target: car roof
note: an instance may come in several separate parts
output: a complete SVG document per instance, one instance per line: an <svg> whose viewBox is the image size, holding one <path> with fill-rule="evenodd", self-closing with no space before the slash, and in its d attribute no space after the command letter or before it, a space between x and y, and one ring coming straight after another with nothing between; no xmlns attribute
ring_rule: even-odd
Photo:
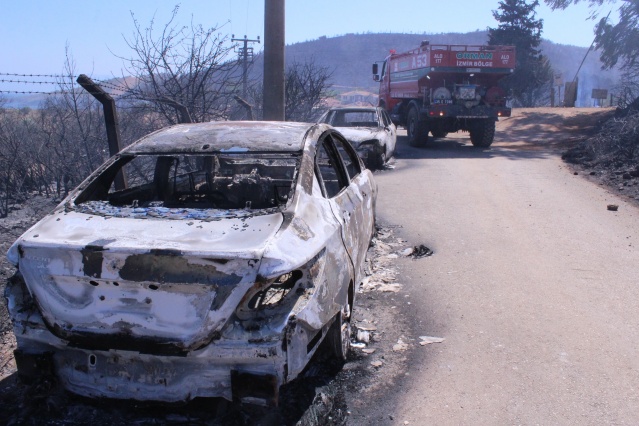
<svg viewBox="0 0 639 426"><path fill-rule="evenodd" d="M316 124L287 122L249 121L225 121L201 123L180 124L159 130L144 137L123 150L123 153L137 154L164 153L195 153L218 152L298 152L303 149L306 133Z"/></svg>

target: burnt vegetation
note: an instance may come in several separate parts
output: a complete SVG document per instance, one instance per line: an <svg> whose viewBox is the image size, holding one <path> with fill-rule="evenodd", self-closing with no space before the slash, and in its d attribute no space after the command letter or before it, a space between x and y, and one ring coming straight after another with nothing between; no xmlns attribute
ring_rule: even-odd
<svg viewBox="0 0 639 426"><path fill-rule="evenodd" d="M562 157L568 162L592 168L595 173L609 173L630 180L639 177L639 97L627 107L617 109L614 115L602 124L597 133L566 152Z"/></svg>
<svg viewBox="0 0 639 426"><path fill-rule="evenodd" d="M127 40L132 56L123 59L128 76L98 83L116 100L121 146L125 147L146 134L173 124L260 118L262 107L261 73L251 74L245 100L242 91L243 82L241 58L232 57L234 47L228 47L228 37L221 32L221 27L206 28L193 24L187 27L178 27L173 22L178 12L177 6L169 22L157 31L152 22L144 28L133 18L134 31ZM60 200L109 157L102 107L99 102L75 82L76 71L73 59L67 50L63 73L51 77L58 90L49 93L37 109L12 109L0 96L0 217L6 217L11 210L32 195L42 195ZM328 67L318 65L311 59L305 62L291 62L286 69L287 95L285 108L287 121L311 121L319 115L329 94L331 73Z"/></svg>

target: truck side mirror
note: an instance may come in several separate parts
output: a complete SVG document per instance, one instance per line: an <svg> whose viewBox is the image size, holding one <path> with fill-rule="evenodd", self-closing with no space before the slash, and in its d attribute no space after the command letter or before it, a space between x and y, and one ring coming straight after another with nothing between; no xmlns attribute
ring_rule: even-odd
<svg viewBox="0 0 639 426"><path fill-rule="evenodd" d="M380 76L376 74L373 75L373 80L376 81L380 81Z"/></svg>
<svg viewBox="0 0 639 426"><path fill-rule="evenodd" d="M373 73L376 77L378 74L378 64L376 63L375 62L372 66L372 75Z"/></svg>

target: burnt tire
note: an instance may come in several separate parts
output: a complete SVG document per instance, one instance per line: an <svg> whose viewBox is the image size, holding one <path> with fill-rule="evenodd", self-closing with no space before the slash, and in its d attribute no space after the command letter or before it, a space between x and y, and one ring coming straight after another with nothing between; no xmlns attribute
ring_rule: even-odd
<svg viewBox="0 0 639 426"><path fill-rule="evenodd" d="M418 147L423 146L427 143L428 139L428 133L429 131L427 125L423 122L419 120L419 114L416 107L412 106L408 113L406 126L408 138L408 142L410 146Z"/></svg>
<svg viewBox="0 0 639 426"><path fill-rule="evenodd" d="M490 147L493 142L495 133L495 120L482 120L475 123L470 129L470 137L472 144L476 147L485 148Z"/></svg>
<svg viewBox="0 0 639 426"><path fill-rule="evenodd" d="M371 169L379 169L383 168L387 160L386 152L386 148L387 147L383 146L376 150L372 156L370 160L370 164L369 165Z"/></svg>
<svg viewBox="0 0 639 426"><path fill-rule="evenodd" d="M328 330L324 342L324 347L327 355L336 360L341 362L345 362L350 350L350 336L351 332L350 319L347 315L340 311L331 325Z"/></svg>

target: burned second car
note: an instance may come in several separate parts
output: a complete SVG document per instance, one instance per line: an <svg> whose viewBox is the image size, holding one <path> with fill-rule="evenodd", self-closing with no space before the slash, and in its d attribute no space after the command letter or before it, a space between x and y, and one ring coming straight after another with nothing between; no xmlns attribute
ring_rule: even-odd
<svg viewBox="0 0 639 426"><path fill-rule="evenodd" d="M356 150L367 166L372 169L382 168L395 152L397 135L396 128L386 111L380 107L336 107L330 109L320 117L319 122L330 124L343 134Z"/></svg>
<svg viewBox="0 0 639 426"><path fill-rule="evenodd" d="M276 404L279 386L297 377L320 346L344 360L350 344L350 317L374 223L376 185L351 146L336 130L324 124L249 122L220 122L177 125L148 135L111 158L77 188L55 210L20 237L7 254L19 270L7 285L6 295L18 345L15 354L19 377L27 378L52 373L66 389L83 396L183 402L201 396L263 404Z"/></svg>

